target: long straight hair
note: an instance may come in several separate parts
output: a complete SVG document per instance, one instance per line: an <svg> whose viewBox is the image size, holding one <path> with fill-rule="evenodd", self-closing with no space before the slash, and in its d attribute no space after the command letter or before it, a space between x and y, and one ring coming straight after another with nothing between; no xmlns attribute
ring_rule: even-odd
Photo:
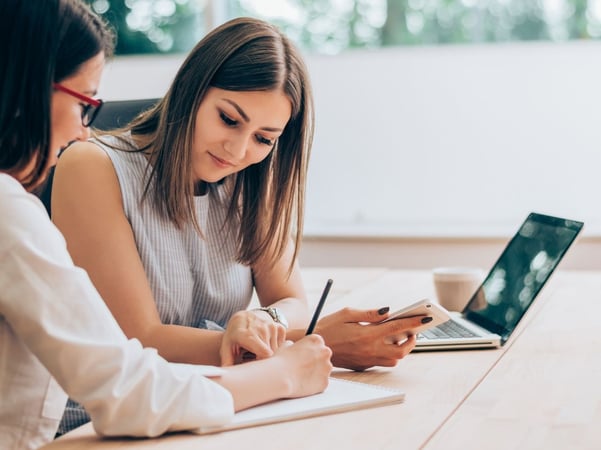
<svg viewBox="0 0 601 450"><path fill-rule="evenodd" d="M209 88L213 87L233 91L259 91L282 90L292 103L291 116L269 155L264 160L222 180L230 188L231 196L227 219L238 224L238 261L251 266L260 260L272 264L283 255L290 238L294 237L295 248L292 263L296 260L302 236L307 171L314 130L314 114L312 93L307 69L298 50L276 27L260 20L249 18L236 18L213 30L196 45L182 65L165 97L154 107L134 120L130 126L133 135L143 135L152 138L148 149L152 154L145 194L150 196L157 209L178 227L191 222L202 235L195 213L192 165L192 146L197 112Z"/></svg>
<svg viewBox="0 0 601 450"><path fill-rule="evenodd" d="M107 57L111 55L113 42L112 35L101 20L81 0L1 0L0 8L0 170L10 173L18 173L32 164L30 171L21 182L26 189L34 188L47 176L50 151L59 149L50 149L51 127L51 99L53 82L59 82L77 73L81 65L103 51Z"/></svg>

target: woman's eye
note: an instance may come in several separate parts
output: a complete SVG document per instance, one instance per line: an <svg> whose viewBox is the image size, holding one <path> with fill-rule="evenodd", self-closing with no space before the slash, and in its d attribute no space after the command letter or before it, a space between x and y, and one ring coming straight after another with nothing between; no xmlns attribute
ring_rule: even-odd
<svg viewBox="0 0 601 450"><path fill-rule="evenodd" d="M274 144L274 140L271 140L264 137L260 135L256 135L256 138L259 143L262 144L270 146L273 146Z"/></svg>
<svg viewBox="0 0 601 450"><path fill-rule="evenodd" d="M237 125L238 122L237 121L232 119L222 112L220 112L220 117L223 122L228 126L233 126Z"/></svg>

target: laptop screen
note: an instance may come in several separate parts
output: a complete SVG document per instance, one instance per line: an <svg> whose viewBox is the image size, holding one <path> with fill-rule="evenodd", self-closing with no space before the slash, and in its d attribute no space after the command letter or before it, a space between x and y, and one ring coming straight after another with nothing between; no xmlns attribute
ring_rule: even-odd
<svg viewBox="0 0 601 450"><path fill-rule="evenodd" d="M574 240L582 228L583 223L539 214L531 213L507 245L478 290L473 296L463 312L468 319L489 330L500 335L504 344L513 331Z"/></svg>

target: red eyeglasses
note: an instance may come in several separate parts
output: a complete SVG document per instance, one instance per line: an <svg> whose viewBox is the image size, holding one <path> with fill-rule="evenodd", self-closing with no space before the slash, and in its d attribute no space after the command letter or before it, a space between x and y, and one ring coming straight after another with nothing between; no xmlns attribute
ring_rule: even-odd
<svg viewBox="0 0 601 450"><path fill-rule="evenodd" d="M58 83L54 83L53 86L54 89L61 91L86 103L85 105L82 105L82 112L81 116L82 120L82 125L85 127L89 127L93 123L97 116L103 104L103 101L99 99L95 99L70 89Z"/></svg>

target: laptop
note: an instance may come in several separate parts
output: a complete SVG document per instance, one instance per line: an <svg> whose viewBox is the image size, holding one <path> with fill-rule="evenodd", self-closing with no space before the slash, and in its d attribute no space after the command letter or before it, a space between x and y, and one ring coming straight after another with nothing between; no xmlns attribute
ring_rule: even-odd
<svg viewBox="0 0 601 450"><path fill-rule="evenodd" d="M530 213L517 232L509 242L491 269L462 312L452 314L451 320L422 332L418 336L414 351L429 350L488 348L502 347L510 337L584 226L582 222L535 213Z"/></svg>

